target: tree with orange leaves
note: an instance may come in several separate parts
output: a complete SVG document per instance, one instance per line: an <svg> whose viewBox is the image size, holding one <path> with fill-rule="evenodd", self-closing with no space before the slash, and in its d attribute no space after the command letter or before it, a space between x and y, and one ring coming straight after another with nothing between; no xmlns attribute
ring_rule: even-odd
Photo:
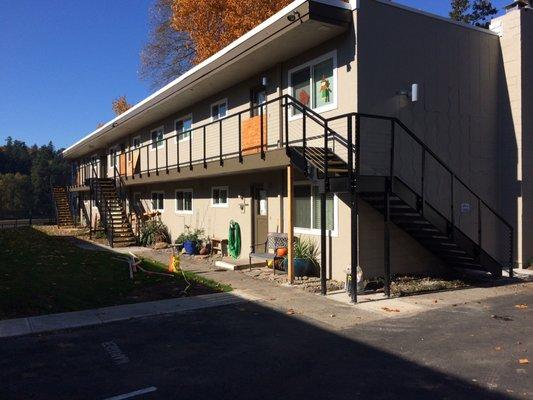
<svg viewBox="0 0 533 400"><path fill-rule="evenodd" d="M112 101L112 109L116 116L117 116L123 113L132 107L132 104L128 103L128 102L125 96L120 96Z"/></svg>
<svg viewBox="0 0 533 400"><path fill-rule="evenodd" d="M144 49L141 55L141 77L151 80L156 86L163 85L183 73L193 65L201 62L244 34L290 3L290 0L158 0L152 11L152 32L150 41Z"/></svg>

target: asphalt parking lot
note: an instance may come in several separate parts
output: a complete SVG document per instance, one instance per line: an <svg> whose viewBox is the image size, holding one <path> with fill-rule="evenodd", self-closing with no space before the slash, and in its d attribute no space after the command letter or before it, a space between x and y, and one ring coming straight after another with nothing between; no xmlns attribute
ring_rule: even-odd
<svg viewBox="0 0 533 400"><path fill-rule="evenodd" d="M529 285L517 293L471 304L448 307L403 318L386 319L357 325L341 330L328 329L302 317L267 308L258 303L245 303L48 334L12 338L0 340L1 399L107 399L111 398L156 399L416 399L533 399L533 384L531 364L521 364L518 360L533 360L529 355L533 342L532 318L533 290ZM527 308L517 308L518 304L528 304Z"/></svg>

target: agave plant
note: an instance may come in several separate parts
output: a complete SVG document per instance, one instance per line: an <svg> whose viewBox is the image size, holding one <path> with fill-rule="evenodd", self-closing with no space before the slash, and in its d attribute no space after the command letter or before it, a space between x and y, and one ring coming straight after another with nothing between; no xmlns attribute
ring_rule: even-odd
<svg viewBox="0 0 533 400"><path fill-rule="evenodd" d="M312 263L313 266L317 275L319 274L319 264L318 260L319 254L319 248L317 244L313 239L309 238L301 238L294 244L294 257L307 260Z"/></svg>

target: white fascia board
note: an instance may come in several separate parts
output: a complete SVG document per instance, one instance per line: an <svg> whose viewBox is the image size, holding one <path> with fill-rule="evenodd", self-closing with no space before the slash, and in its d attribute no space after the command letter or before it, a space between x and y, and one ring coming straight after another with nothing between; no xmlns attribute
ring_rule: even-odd
<svg viewBox="0 0 533 400"><path fill-rule="evenodd" d="M227 53L248 40L277 21L281 19L288 13L308 1L313 1L344 9L352 9L352 5L341 0L296 0L291 3L257 26L213 55L189 70L171 82L133 106L133 107L106 123L102 126L61 152L65 156L76 147L109 131L109 128L113 129L113 125L118 124L122 121L142 112L141 108L153 101L161 94L172 95L172 89L192 75L201 70Z"/></svg>

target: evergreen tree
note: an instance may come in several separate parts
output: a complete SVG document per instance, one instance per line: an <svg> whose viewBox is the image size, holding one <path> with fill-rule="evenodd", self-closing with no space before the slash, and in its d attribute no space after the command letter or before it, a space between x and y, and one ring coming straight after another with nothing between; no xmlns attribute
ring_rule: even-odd
<svg viewBox="0 0 533 400"><path fill-rule="evenodd" d="M472 24L481 27L488 28L490 22L490 18L497 13L497 9L492 4L491 0L451 0L451 10L449 14L450 18L456 21Z"/></svg>

